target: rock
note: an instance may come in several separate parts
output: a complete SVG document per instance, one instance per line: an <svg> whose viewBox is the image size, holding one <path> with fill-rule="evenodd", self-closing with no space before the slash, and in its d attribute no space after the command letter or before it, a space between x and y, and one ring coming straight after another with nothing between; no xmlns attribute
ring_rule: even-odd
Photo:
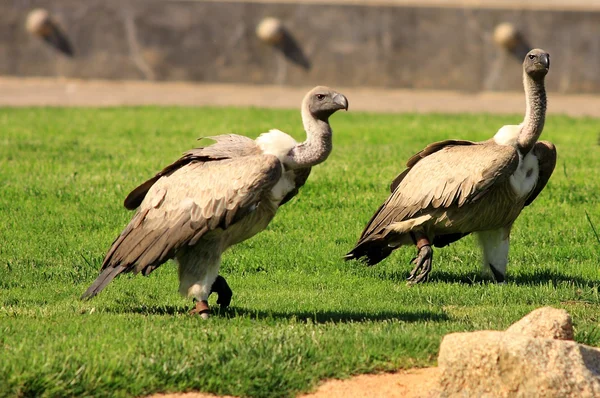
<svg viewBox="0 0 600 398"><path fill-rule="evenodd" d="M533 311L507 329L508 333L516 333L536 338L545 338L565 340L574 340L574 334L571 316L565 310L548 307L543 307Z"/></svg>
<svg viewBox="0 0 600 398"><path fill-rule="evenodd" d="M458 333L446 335L441 344L438 362L441 374L440 383L441 396L480 397L589 397L600 396L600 350L570 341L531 337L512 333L493 331L481 331L470 333Z"/></svg>

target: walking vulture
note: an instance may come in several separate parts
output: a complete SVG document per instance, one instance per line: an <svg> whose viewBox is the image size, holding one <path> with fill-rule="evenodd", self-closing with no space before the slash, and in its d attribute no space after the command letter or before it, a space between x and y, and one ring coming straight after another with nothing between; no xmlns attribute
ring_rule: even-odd
<svg viewBox="0 0 600 398"><path fill-rule="evenodd" d="M336 110L348 109L348 102L345 96L327 87L319 86L311 90L304 98L301 109L302 119L307 136L306 141L299 143L282 131L272 130L259 136L256 140L234 134L211 137L215 144L190 150L179 159L133 190L124 201L126 209L138 209L130 222L112 244L103 262L100 274L81 298L92 298L118 275L125 272L141 273L145 276L173 257L178 265L180 294L196 299L196 305L192 312L207 318L210 312L207 300L212 290L219 294L219 305L228 306L232 294L224 278L218 276L222 253L229 247L250 238L265 229L274 216L278 208L296 195L307 179L312 167L325 161L332 149L332 131L328 119Z"/></svg>

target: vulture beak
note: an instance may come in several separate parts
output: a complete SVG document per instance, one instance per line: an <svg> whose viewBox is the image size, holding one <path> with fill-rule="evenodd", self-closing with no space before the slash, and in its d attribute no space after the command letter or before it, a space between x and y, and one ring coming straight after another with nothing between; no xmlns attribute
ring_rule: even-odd
<svg viewBox="0 0 600 398"><path fill-rule="evenodd" d="M549 69L550 65L550 61L549 54L546 54L542 57L543 61L542 61L546 68Z"/></svg>
<svg viewBox="0 0 600 398"><path fill-rule="evenodd" d="M549 54L544 54L540 56L540 64L548 70L550 66L550 63Z"/></svg>
<svg viewBox="0 0 600 398"><path fill-rule="evenodd" d="M345 109L347 112L348 108L348 102L347 98L344 95L337 93L332 97L334 103L340 106L339 110L340 109Z"/></svg>

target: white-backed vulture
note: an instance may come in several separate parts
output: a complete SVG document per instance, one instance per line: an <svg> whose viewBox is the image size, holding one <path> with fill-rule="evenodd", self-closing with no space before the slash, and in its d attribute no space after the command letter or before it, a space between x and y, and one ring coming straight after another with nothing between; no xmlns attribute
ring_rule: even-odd
<svg viewBox="0 0 600 398"><path fill-rule="evenodd" d="M531 203L544 188L553 171L556 161L556 149L550 142L537 141L544 127L546 100L544 80L550 66L549 53L535 48L526 55L523 65L523 78L526 97L526 113L522 124L504 126L489 140L482 142L451 140L433 143L409 159L406 170L396 177L391 186L392 193L371 218L354 248L346 255L346 259L362 258L370 265L376 264L388 256L395 249L403 245L416 245L418 254L412 262L415 266L407 280L412 283L427 281L434 252L430 246L443 247L471 233L477 233L483 250L484 273L491 273L497 282L505 281L511 227L523 208Z"/></svg>
<svg viewBox="0 0 600 398"><path fill-rule="evenodd" d="M301 110L303 124L307 135L307 140L299 144L289 135L278 130L272 130L259 136L256 140L235 134L210 137L216 144L191 150L178 160L133 190L125 200L125 207L131 210L140 207L128 225L113 243L102 264L101 273L81 298L90 298L99 293L113 278L124 272L141 273L146 276L169 259L174 258L178 264L180 294L196 299L194 312L208 318L209 309L207 300L212 289L219 294L220 305L229 305L231 291L222 277L217 278L222 254L228 247L252 237L266 228L280 206L295 196L308 177L312 167L326 160L332 149L332 131L328 119L336 110L348 109L348 102L345 96L327 87L320 86L314 88L304 97ZM228 296L221 299L221 292Z"/></svg>

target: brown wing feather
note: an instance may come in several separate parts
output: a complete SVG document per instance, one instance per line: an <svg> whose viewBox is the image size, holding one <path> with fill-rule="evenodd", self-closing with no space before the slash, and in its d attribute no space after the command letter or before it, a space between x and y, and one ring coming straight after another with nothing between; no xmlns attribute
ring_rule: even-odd
<svg viewBox="0 0 600 398"><path fill-rule="evenodd" d="M129 193L124 202L124 206L129 210L133 210L139 207L148 191L161 177L166 176L178 169L192 162L203 162L248 156L260 154L260 150L256 145L255 141L247 137L233 134L224 135L204 137L215 141L215 143L209 146L196 148L185 152L182 157L175 162L165 168L154 176L137 187Z"/></svg>
<svg viewBox="0 0 600 398"><path fill-rule="evenodd" d="M300 169L295 170L295 178L294 180L295 184L295 188L285 196L279 205L280 206L290 201L293 197L297 195L300 189L305 183L309 176L312 168L308 168Z"/></svg>
<svg viewBox="0 0 600 398"><path fill-rule="evenodd" d="M190 163L159 179L149 190L137 213L109 250L102 264L102 273L82 297L92 297L100 291L119 273L133 271L147 274L174 256L176 250L186 244L193 244L206 233L218 228L226 229L253 210L267 192L275 185L282 175L282 165L276 157L271 155L257 155L240 158L198 163Z"/></svg>
<svg viewBox="0 0 600 398"><path fill-rule="evenodd" d="M535 144L533 151L538 160L539 166L539 176L535 187L525 203L525 206L530 205L537 197L544 188L552 174L556 164L557 154L555 146L551 143L547 141L540 141Z"/></svg>
<svg viewBox="0 0 600 398"><path fill-rule="evenodd" d="M406 164L408 168L397 176L392 182L390 187L390 191L393 192L403 179L409 171L417 162L426 157L446 147L451 146L458 146L462 145L465 146L477 144L473 141L459 140L446 140L430 144L424 149L411 157Z"/></svg>
<svg viewBox="0 0 600 398"><path fill-rule="evenodd" d="M477 145L478 143L472 141L464 140L446 140L437 142L427 145L427 147L411 157L407 162L407 167L410 168L414 166L417 162L426 157L442 149L452 146L464 146Z"/></svg>
<svg viewBox="0 0 600 398"><path fill-rule="evenodd" d="M426 214L434 209L455 206L460 207L467 203L473 203L485 195L493 185L510 176L518 166L518 155L515 148L488 143L480 143L451 140L432 144L409 160L409 169L398 175L394 191L371 219L361 235L359 242L374 234L378 234L390 224Z"/></svg>

